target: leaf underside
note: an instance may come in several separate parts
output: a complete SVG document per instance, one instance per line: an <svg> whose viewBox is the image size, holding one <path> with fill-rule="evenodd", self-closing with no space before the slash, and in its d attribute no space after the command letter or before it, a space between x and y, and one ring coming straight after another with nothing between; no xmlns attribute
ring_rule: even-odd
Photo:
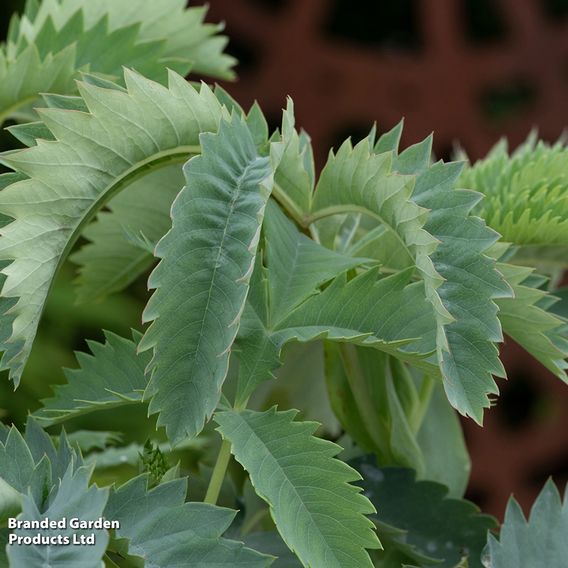
<svg viewBox="0 0 568 568"><path fill-rule="evenodd" d="M272 187L272 170L268 158L258 156L250 131L242 119L234 115L230 123L223 121L217 135L201 135L202 154L189 161L184 168L187 184L177 197L172 207L172 228L157 245L155 253L161 260L149 279L149 287L156 289L144 312L144 320L153 322L138 346L141 351L153 348L153 357L149 366L151 377L147 393L152 396L149 409L151 413L159 412L158 425L165 425L170 439L176 442L199 433L217 405L228 368L230 350L237 332L248 291L248 284L254 263L264 210Z"/></svg>
<svg viewBox="0 0 568 568"><path fill-rule="evenodd" d="M191 154L199 151L199 133L205 131L217 131L223 107L205 84L198 90L174 73L169 73L169 87L164 87L131 72L125 71L126 90L110 85L100 86L85 82L79 86L84 110L73 110L77 103L55 98L48 102L64 107L39 110L40 114L54 141L35 140L36 145L3 156L3 161L20 174L16 181L4 188L0 195L0 212L14 220L0 230L0 258L12 262L2 269L5 278L1 296L12 306L3 318L2 333L7 336L2 364L10 370L10 376L17 386L29 354L48 292L59 267L65 259L84 226L113 194L117 193L141 176L172 163L183 163ZM159 178L154 178L156 191L160 190ZM58 163L57 169L44 165ZM164 172L169 180L169 169ZM11 335L7 330L12 325Z"/></svg>

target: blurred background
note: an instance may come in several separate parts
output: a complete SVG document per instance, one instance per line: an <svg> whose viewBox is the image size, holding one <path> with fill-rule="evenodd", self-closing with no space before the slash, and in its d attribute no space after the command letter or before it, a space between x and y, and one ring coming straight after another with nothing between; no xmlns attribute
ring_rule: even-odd
<svg viewBox="0 0 568 568"><path fill-rule="evenodd" d="M387 130L405 116L404 146L416 142L435 131L434 148L437 158L450 159L456 143L463 147L472 160L482 157L501 136L507 136L512 147L520 143L534 126L548 142L557 139L568 125L568 0L209 0L211 21L225 20L230 42L228 51L239 59L238 82L223 85L244 107L258 99L272 127L278 126L287 95L294 97L298 125L311 134L318 164L322 164L330 147L336 146L349 136L356 140L365 136L375 121L379 131ZM473 462L472 476L467 495L487 512L502 518L509 494L513 492L526 511L550 474L562 489L568 481L568 388L509 340L501 349L510 380L498 382L502 392L497 406L487 413L483 430L470 421L462 421ZM85 338L102 340L101 327L128 336L130 327L140 327L139 316L146 295L144 282L95 306L74 306L71 266L62 272L49 302L24 382L14 395L6 380L0 380L0 418L20 424L39 398L49 395L47 384L64 381L61 366L75 366L73 350L86 350ZM101 417L106 429L132 429L135 417L123 412ZM10 14L24 5L21 0L4 0L0 9L0 35L5 36ZM9 134L0 134L0 145L6 149L12 145ZM143 442L146 431L132 431L132 435ZM78 426L89 427L88 417Z"/></svg>

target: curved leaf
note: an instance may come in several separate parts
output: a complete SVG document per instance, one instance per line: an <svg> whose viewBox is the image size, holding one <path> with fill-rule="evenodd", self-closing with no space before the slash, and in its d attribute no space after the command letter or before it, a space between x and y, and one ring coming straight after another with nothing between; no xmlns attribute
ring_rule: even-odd
<svg viewBox="0 0 568 568"><path fill-rule="evenodd" d="M541 141L537 141L534 133L510 155L504 139L496 145L484 159L478 161L464 171L460 179L462 185L483 193L485 198L476 209L489 225L501 234L506 241L521 245L541 245L568 244L568 149L562 141L551 146Z"/></svg>
<svg viewBox="0 0 568 568"><path fill-rule="evenodd" d="M99 86L87 83L79 85L86 111L55 108L39 110L43 120L54 137L54 141L37 140L37 145L5 155L2 160L26 178L6 186L0 194L0 213L15 219L0 231L0 259L13 260L1 271L6 277L2 290L2 298L19 298L4 319L12 320L12 333L5 343L4 365L10 369L11 378L18 383L32 345L48 291L57 272L83 228L109 198L143 175L172 163L182 163L190 155L199 151L199 132L216 131L222 112L222 107L208 87L203 84L199 91L174 73L170 73L168 89L127 70L125 76L127 91L111 85ZM156 179L156 192L161 189Z"/></svg>
<svg viewBox="0 0 568 568"><path fill-rule="evenodd" d="M538 289L546 279L533 274L533 269L502 263L498 263L499 268L511 286L515 294L514 298L506 298L498 301L500 311L499 316L506 334L513 339L544 365L548 369L564 382L568 382L566 371L568 367L568 341L566 337L566 320L546 310L556 302L555 296L548 295L546 291Z"/></svg>
<svg viewBox="0 0 568 568"><path fill-rule="evenodd" d="M393 232L402 245L401 249L420 275L424 282L426 296L433 306L441 330L443 325L452 321L452 317L442 303L436 290L444 280L435 270L430 256L436 248L438 241L423 228L429 211L417 205L410 199L415 185L414 175L397 175L393 169L393 160L390 153L376 154L372 152L369 139L367 137L354 147L347 141L341 146L336 155L331 153L317 184L310 218L312 222L340 213L354 212L370 216Z"/></svg>
<svg viewBox="0 0 568 568"><path fill-rule="evenodd" d="M481 423L484 409L490 406L489 395L499 392L492 375L505 377L505 371L498 357L497 343L503 341L496 300L512 296L511 288L496 269L495 262L487 253L500 236L488 228L482 220L470 214L482 196L469 190L455 189L463 164L438 162L430 166L432 137L430 137L398 154L398 136L393 135L388 143L381 139L378 144L383 152L388 144L395 153L393 169L402 173L416 175L416 183L411 198L417 204L430 210L424 227L439 243L431 257L434 268L444 280L436 291L452 318L451 322L443 322L443 340L438 339L438 359L446 393L450 402L457 410ZM402 123L395 130L401 130Z"/></svg>
<svg viewBox="0 0 568 568"><path fill-rule="evenodd" d="M274 408L264 413L249 411L225 411L217 413L215 417L223 437L231 442L234 455L248 472L255 490L270 506L271 513L281 536L306 567L317 566L352 568L372 567L372 563L365 549L379 548L380 544L371 527L372 523L364 516L375 512L368 500L350 483L358 478L353 469L333 457L341 450L337 445L311 436L319 424L311 422L293 422L296 411L278 412Z"/></svg>
<svg viewBox="0 0 568 568"><path fill-rule="evenodd" d="M189 161L184 168L186 186L177 197L172 207L173 227L158 244L155 253L161 260L149 279L149 287L156 289L144 312L144 321L153 321L139 345L140 350L154 349L149 367L151 377L148 390L152 398L149 409L150 413L159 412L158 424L165 425L169 436L174 442L199 433L217 405L228 368L230 350L238 329L248 290L248 284L253 268L264 210L272 187L272 170L269 159L258 155L252 136L244 120L234 115L230 123L223 121L218 134L201 135L202 154Z"/></svg>
<svg viewBox="0 0 568 568"><path fill-rule="evenodd" d="M174 198L183 186L183 171L178 165L173 165L151 173L135 182L109 202L108 211L101 211L93 223L86 227L82 236L91 241L70 257L71 261L79 265L78 290L78 302L96 301L125 288L148 270L156 260L152 257L153 246L167 231L171 225L169 213ZM159 186L159 198L156 194Z"/></svg>

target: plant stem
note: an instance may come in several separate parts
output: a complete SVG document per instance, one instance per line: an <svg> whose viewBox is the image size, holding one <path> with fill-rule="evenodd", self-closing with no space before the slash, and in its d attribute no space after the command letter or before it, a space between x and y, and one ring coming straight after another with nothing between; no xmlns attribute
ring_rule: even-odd
<svg viewBox="0 0 568 568"><path fill-rule="evenodd" d="M231 443L227 440L223 440L221 446L217 459L207 491L204 502L210 504L215 505L219 496L230 458L231 454Z"/></svg>
<svg viewBox="0 0 568 568"><path fill-rule="evenodd" d="M421 426L429 406L436 383L435 379L427 375L424 375L420 388L419 397L419 404L412 416L411 425L414 433L417 433Z"/></svg>

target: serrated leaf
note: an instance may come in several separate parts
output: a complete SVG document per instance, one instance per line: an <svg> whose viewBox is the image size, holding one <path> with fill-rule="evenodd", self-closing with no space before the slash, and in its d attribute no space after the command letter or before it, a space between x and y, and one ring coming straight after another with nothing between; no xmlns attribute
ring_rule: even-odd
<svg viewBox="0 0 568 568"><path fill-rule="evenodd" d="M28 11L21 17L12 20L7 44L0 46L0 122L10 115L19 118L33 115L30 110L39 93L47 92L69 94L76 90L73 80L80 70L88 70L121 80L123 66L135 69L153 79L165 80L167 67L186 74L191 67L197 73L226 79L232 77L233 58L222 52L228 40L216 34L223 26L203 23L207 9L200 7L187 9L184 2L179 0L164 0L149 3L142 0L101 0L95 3L82 0L43 0L34 11Z"/></svg>
<svg viewBox="0 0 568 568"><path fill-rule="evenodd" d="M351 468L334 457L340 448L333 443L311 436L317 427L317 423L293 422L296 411L277 412L275 408L263 413L248 411L225 411L217 413L215 419L220 425L219 430L224 438L231 442L233 454L248 472L257 492L270 506L271 513L281 536L302 562L304 566L349 567L373 566L365 549L381 547L371 527L371 522L363 516L374 512L370 504L350 483L358 477Z"/></svg>
<svg viewBox="0 0 568 568"><path fill-rule="evenodd" d="M158 244L155 253L161 260L149 279L149 287L156 289L144 312L144 321L153 321L139 345L141 351L152 348L154 353L148 370L152 373L148 389L151 398L150 413L159 412L158 424L166 426L169 438L176 442L199 433L217 405L228 368L230 350L239 326L239 322L248 291L248 283L253 268L264 210L272 188L272 170L269 159L258 156L251 134L242 118L233 115L231 122L222 122L218 135L201 135L202 154L189 161L184 168L186 186L177 197L172 207L173 227Z"/></svg>
<svg viewBox="0 0 568 568"><path fill-rule="evenodd" d="M54 396L43 401L43 406L33 414L39 420L48 425L54 424L70 418L98 410L142 402L143 394L148 382L144 371L150 360L150 354L137 354L137 345L142 335L137 332L133 333L133 342L110 332L105 332L105 344L87 341L93 355L77 352L77 358L80 365L79 369L65 369L67 384L53 386Z"/></svg>
<svg viewBox="0 0 568 568"><path fill-rule="evenodd" d="M464 556L468 557L470 568L482 568L481 555L487 536L487 531L495 526L494 518L479 513L478 507L467 501L447 498L447 487L431 481L416 481L413 470L398 468L378 468L374 456L364 456L351 462L363 477L362 486L366 495L377 508L378 512L373 518L377 520L379 535L384 540L385 554L394 549L402 553L407 563L416 564L437 565L444 568L454 568Z"/></svg>
<svg viewBox="0 0 568 568"><path fill-rule="evenodd" d="M221 538L233 519L236 512L204 503L184 502L187 490L187 481L183 479L166 482L147 492L147 476L143 475L133 479L121 487L112 491L105 512L106 518L119 521L121 527L116 530L117 537L128 539L128 554L143 558L146 565L158 568L168 568L174 566L181 568L203 567L218 568L225 566L259 568L269 566L272 559L245 547L241 543Z"/></svg>
<svg viewBox="0 0 568 568"><path fill-rule="evenodd" d="M42 460L36 463L23 437L16 428L12 427L4 443L0 445L0 478L10 487L23 496L29 493L41 505L45 490L49 490L51 483L51 470L47 460Z"/></svg>
<svg viewBox="0 0 568 568"><path fill-rule="evenodd" d="M505 519L498 538L493 535L488 535L488 542L484 557L483 565L487 568L564 568L568 555L568 541L565 536L568 532L568 502L566 495L563 502L554 483L549 480L535 501L527 522L519 505L512 497L509 501L505 515Z"/></svg>
<svg viewBox="0 0 568 568"><path fill-rule="evenodd" d="M106 201L140 176L169 164L184 162L189 155L199 152L199 132L216 131L222 112L220 104L207 86L202 85L199 91L171 72L167 88L128 71L124 73L127 90L96 86L86 83L80 84L80 93L90 112L51 108L40 111L43 121L57 140L48 142L38 140L36 146L4 155L3 161L25 177L4 188L0 196L0 213L15 219L1 230L0 245L0 258L13 261L1 271L6 276L1 295L7 299L19 298L4 319L12 323L12 334L5 343L4 365L10 368L12 378L17 384L30 351L47 294L56 273L85 225Z"/></svg>
<svg viewBox="0 0 568 568"><path fill-rule="evenodd" d="M330 255L329 250L314 242L305 246L297 228L290 221L279 224L278 231L266 231L265 269L258 261L251 282L251 292L244 312L237 342L240 370L237 400L242 403L258 385L271 377L273 372L280 364L280 352L285 343L296 340L304 342L322 338L368 345L390 352L403 359L425 359L434 349L435 323L431 308L425 300L421 282L409 285L410 271L402 272L389 278L377 279L377 269L371 269L348 282L343 274L349 261L345 255ZM287 282L299 282L296 298L290 293L288 304L299 306L280 321L274 323L270 317L272 296L268 292L279 285L270 281L277 275L281 275L286 271L290 272L286 277ZM294 243L295 262L282 261L286 243ZM321 275L310 273L309 265L322 264L327 263ZM322 292L316 287L338 275ZM304 274L300 280L295 272ZM271 259L270 253L279 253ZM359 259L358 265L366 259Z"/></svg>
<svg viewBox="0 0 568 568"><path fill-rule="evenodd" d="M339 274L366 263L369 259L353 257L333 251L321 246L298 230L275 203L270 202L263 226L266 238L266 257L268 276L268 290L269 320L274 327L296 307L314 293L323 284Z"/></svg>
<svg viewBox="0 0 568 568"><path fill-rule="evenodd" d="M6 526L8 518L16 517L21 510L22 495L0 477L0 527Z"/></svg>
<svg viewBox="0 0 568 568"><path fill-rule="evenodd" d="M35 568L58 568L66 563L87 568L99 568L103 566L102 558L109 540L108 531L101 529L72 529L68 524L66 529L41 529L33 533L48 537L67 537L71 542L67 545L56 544L26 545L10 544L7 548L7 555L11 565ZM18 520L27 521L39 521L47 517L52 521L75 518L86 520L95 520L102 517L108 497L108 489L101 489L94 486L89 486L90 470L83 466L74 471L74 466L70 464L55 493L51 495L45 511L41 512L31 496L25 496L23 500L22 513L18 516ZM91 535L95 534L95 543L87 546L72 542L73 534L78 537ZM26 529L14 529L13 533L19 536L30 536Z"/></svg>
<svg viewBox="0 0 568 568"><path fill-rule="evenodd" d="M538 289L539 281L531 282L532 269L503 263L498 263L499 269L511 286L514 292L514 298L498 300L499 316L506 334L512 338L559 378L566 382L568 381L566 373L568 352L568 341L566 337L566 323L564 319L547 311L548 304L554 303L554 297L550 297L544 290Z"/></svg>
<svg viewBox="0 0 568 568"><path fill-rule="evenodd" d="M317 184L310 220L313 221L345 212L360 213L370 216L396 234L403 247L403 252L411 262L424 282L426 296L433 306L438 324L439 343L443 344L442 329L444 325L452 321L452 317L442 303L436 290L444 280L435 270L430 256L436 248L438 241L423 228L428 214L427 210L415 204L410 198L414 189L415 179L413 175L398 175L392 170L393 162L390 152L378 155L371 152L369 140L365 138L353 148L347 140L335 154L331 153Z"/></svg>
<svg viewBox="0 0 568 568"><path fill-rule="evenodd" d="M276 198L285 203L288 210L293 211L297 219L308 213L310 209L314 184L314 180L311 171L310 164L313 158L309 141L306 137L302 138L295 129L294 106L292 100L288 98L287 107L283 114L281 139L271 145L271 151L274 163L278 164L275 173L275 184L277 188Z"/></svg>
<svg viewBox="0 0 568 568"><path fill-rule="evenodd" d="M86 520L101 518L109 491L88 485L91 470L82 465L81 457L71 449L63 431L56 449L51 438L30 418L27 423L25 439L14 426L8 432L4 442L0 444L0 485L4 495L6 487L10 488L12 497L16 491L22 510L17 519L22 520L41 520L47 517L54 521L74 517ZM59 567L63 561L86 567L102 566L101 559L108 541L108 532L100 530L75 530L67 525L67 529L37 530L32 536L39 533L44 536L66 536L96 533L96 542L94 546L80 546L71 542L68 547L62 543L28 544L24 545L12 544L6 548L11 565L37 567ZM31 536L28 529L14 529L12 533L22 536Z"/></svg>
<svg viewBox="0 0 568 568"><path fill-rule="evenodd" d="M496 269L494 260L486 253L500 236L487 227L483 221L470 213L482 197L473 192L454 188L463 164L438 162L430 167L431 137L396 155L393 169L402 173L417 175L412 200L422 207L430 210L424 229L440 242L431 256L434 267L445 281L435 290L454 321L443 323L444 341L438 340L438 358L446 393L451 404L463 414L472 417L478 422L482 421L483 409L490 406L489 395L498 392L493 376L505 376L505 371L498 357L497 343L503 340L500 323L497 314L496 299L509 297L513 294L507 283Z"/></svg>
<svg viewBox="0 0 568 568"><path fill-rule="evenodd" d="M267 410L276 404L283 410L299 408L301 419L311 420L321 423L325 436L334 439L341 434L341 426L332 409L326 389L326 381L324 363L324 347L322 341L316 341L305 344L291 343L285 347L282 359L284 364L275 372L275 379L264 383L257 388L247 406L254 410Z"/></svg>

